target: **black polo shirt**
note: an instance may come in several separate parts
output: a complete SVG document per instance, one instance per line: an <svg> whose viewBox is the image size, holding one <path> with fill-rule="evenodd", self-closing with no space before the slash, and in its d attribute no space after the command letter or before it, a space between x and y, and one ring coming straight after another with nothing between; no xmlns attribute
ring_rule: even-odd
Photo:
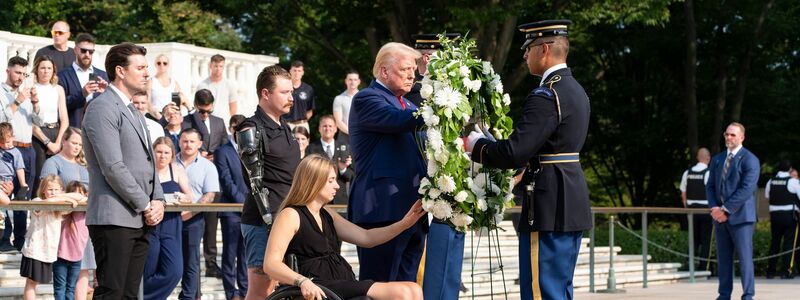
<svg viewBox="0 0 800 300"><path fill-rule="evenodd" d="M283 117L288 122L292 122L306 120L306 112L315 110L315 93L313 87L301 81L301 85L292 91L293 105L289 113Z"/></svg>
<svg viewBox="0 0 800 300"><path fill-rule="evenodd" d="M262 139L261 146L263 169L263 179L269 191L268 199L273 218L277 216L277 210L289 191L294 173L300 161L300 152L298 144L285 122L276 123L263 112L261 108L257 108L254 115L244 122L257 122L264 131L262 137L268 140L266 144L267 149L263 148L265 144ZM249 194L244 203L241 219L241 223L258 226L264 224L253 196ZM248 182L250 177L245 177Z"/></svg>

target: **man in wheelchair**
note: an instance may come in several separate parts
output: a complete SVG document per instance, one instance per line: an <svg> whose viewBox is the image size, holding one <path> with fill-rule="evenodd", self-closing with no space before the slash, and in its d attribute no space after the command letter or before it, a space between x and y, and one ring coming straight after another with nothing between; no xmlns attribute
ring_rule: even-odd
<svg viewBox="0 0 800 300"><path fill-rule="evenodd" d="M331 202L339 188L334 164L328 159L318 155L310 155L301 161L294 175L294 180L287 196L281 205L269 237L264 259L264 270L272 279L298 287L304 299L321 300L336 297L343 299L366 296L374 300L393 299L423 299L421 288L415 282L375 282L371 280L356 280L351 267L339 253L337 246L340 239L365 248L373 247L386 242L412 226L426 213L421 207L421 202L417 201L404 218L388 226L366 230L350 222L324 205ZM293 270L282 260L287 252L297 257L297 271ZM283 294L280 290L273 295ZM329 289L331 293L326 294L325 289Z"/></svg>

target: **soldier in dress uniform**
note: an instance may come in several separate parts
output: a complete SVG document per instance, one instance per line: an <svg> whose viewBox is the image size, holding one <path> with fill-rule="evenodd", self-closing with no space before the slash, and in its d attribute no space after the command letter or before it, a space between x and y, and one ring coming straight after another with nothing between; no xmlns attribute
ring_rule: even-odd
<svg viewBox="0 0 800 300"><path fill-rule="evenodd" d="M708 164L711 158L708 148L699 148L696 156L697 164L684 172L681 179L680 187L683 206L689 208L709 208L706 192L706 185L708 181ZM713 227L711 215L705 214L692 214L693 224L694 245L697 256L706 260L700 260L698 270L702 271L707 270L711 270L710 255L710 249Z"/></svg>
<svg viewBox="0 0 800 300"><path fill-rule="evenodd" d="M789 175L792 169L791 163L787 160L779 162L777 175L770 179L767 184L765 190L765 196L769 201L771 239L769 256L793 249L794 247L795 231L797 227L796 211L798 210L798 192L800 192L800 182L797 178L793 178ZM769 258L766 276L769 280L778 274L783 279L792 279L794 276L790 267L791 253L780 256L782 263L776 271L777 262L779 257Z"/></svg>
<svg viewBox="0 0 800 300"><path fill-rule="evenodd" d="M579 155L587 135L590 115L590 105L588 97L581 85L576 81L566 63L569 48L568 31L569 20L549 20L520 25L519 29L525 34L526 40L522 47L530 74L542 77L540 84L525 99L522 116L515 124L514 130L507 140L494 141L483 133L472 132L468 138L468 147L473 161L481 163L487 167L512 169L527 166L526 172L520 184L525 185L526 191L523 200L521 221L518 225L521 299L572 299L573 289L572 280L581 242L583 231L592 228L591 211L587 186L579 159Z"/></svg>
<svg viewBox="0 0 800 300"><path fill-rule="evenodd" d="M422 55L420 59L417 62L417 71L415 75L415 82L410 92L405 95L405 98L413 103L418 107L420 107L423 100L420 94L421 82L427 72L427 65L430 59L430 55L439 50L442 46L439 41L437 34L420 34L418 35L413 35L412 39L414 42L414 49L418 50ZM454 40L460 37L461 35L457 33L447 33L445 35L448 40Z"/></svg>

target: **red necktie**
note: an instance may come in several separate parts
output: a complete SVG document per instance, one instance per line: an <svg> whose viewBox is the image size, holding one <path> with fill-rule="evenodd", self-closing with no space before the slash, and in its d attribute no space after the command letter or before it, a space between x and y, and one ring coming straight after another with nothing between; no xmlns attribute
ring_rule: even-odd
<svg viewBox="0 0 800 300"><path fill-rule="evenodd" d="M402 105L403 110L407 109L406 108L406 106L402 98L402 96L397 96L398 102L399 100L401 107Z"/></svg>

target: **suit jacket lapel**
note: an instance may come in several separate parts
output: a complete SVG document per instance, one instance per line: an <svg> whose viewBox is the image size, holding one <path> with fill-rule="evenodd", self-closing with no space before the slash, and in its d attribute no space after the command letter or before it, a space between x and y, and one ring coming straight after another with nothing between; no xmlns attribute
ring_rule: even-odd
<svg viewBox="0 0 800 300"><path fill-rule="evenodd" d="M113 91L108 91L112 93L117 100L116 103L118 108L121 112L124 117L133 127L143 145L147 146L147 137L143 127L144 123L138 119L135 119L139 116L134 116L133 113L127 106L121 98ZM150 147L145 147L148 149Z"/></svg>
<svg viewBox="0 0 800 300"><path fill-rule="evenodd" d="M376 81L372 81L374 82L370 85L382 91L387 94L386 95L385 100L391 105L401 110L404 108L400 105L400 104L397 99L397 96L392 93L392 92L382 85ZM406 107L408 108L408 103L406 103ZM403 99L404 102L407 102L404 98Z"/></svg>

